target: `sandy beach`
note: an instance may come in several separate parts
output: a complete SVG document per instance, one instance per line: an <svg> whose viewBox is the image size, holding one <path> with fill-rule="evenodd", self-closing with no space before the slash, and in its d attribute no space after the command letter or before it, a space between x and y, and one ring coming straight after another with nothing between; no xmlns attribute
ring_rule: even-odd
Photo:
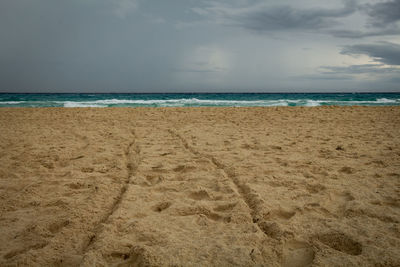
<svg viewBox="0 0 400 267"><path fill-rule="evenodd" d="M400 266L400 107L272 107L262 108L0 108L0 266L28 265L34 266Z"/></svg>

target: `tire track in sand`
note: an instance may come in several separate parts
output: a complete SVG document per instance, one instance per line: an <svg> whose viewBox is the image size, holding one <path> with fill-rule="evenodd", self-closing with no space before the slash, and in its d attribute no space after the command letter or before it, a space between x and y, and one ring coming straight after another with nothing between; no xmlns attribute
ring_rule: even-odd
<svg viewBox="0 0 400 267"><path fill-rule="evenodd" d="M217 265L235 262L242 266L249 266L255 263L267 263L267 259L278 257L276 252L265 249L264 244L269 241L252 220L248 206L229 177L209 159L186 148L178 137L165 126L147 125L136 129L140 144L140 163L130 181L118 208L108 219L84 255L82 266L100 265L105 266L182 266L184 262L190 262L194 265Z"/></svg>
<svg viewBox="0 0 400 267"><path fill-rule="evenodd" d="M262 208L263 200L258 197L257 193L252 190L245 182L243 182L238 178L233 169L228 167L220 161L215 157L211 155L203 153L195 149L193 146L189 145L188 141L175 130L167 130L173 135L177 137L182 143L185 148L193 154L210 160L216 168L221 170L233 183L236 187L240 195L248 207L253 221L262 232L267 235L267 230L262 220L263 216Z"/></svg>
<svg viewBox="0 0 400 267"><path fill-rule="evenodd" d="M124 153L126 162L127 176L124 178L123 185L118 195L115 199L112 205L108 211L94 227L91 235L88 240L86 245L82 248L83 261L87 252L91 250L92 244L96 242L97 238L101 233L105 227L103 225L108 223L110 218L115 212L118 209L127 189L129 184L134 176L139 164L140 160L140 149L136 141L137 138L134 130L131 130L131 134L133 138L131 142L127 146Z"/></svg>

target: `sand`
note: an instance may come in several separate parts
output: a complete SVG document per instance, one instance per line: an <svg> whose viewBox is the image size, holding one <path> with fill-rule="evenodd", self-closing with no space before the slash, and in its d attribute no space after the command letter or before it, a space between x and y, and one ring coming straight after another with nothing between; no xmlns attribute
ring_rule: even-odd
<svg viewBox="0 0 400 267"><path fill-rule="evenodd" d="M0 266L26 265L35 266L323 266L400 266L400 107L279 107L275 108L61 108L0 108Z"/></svg>

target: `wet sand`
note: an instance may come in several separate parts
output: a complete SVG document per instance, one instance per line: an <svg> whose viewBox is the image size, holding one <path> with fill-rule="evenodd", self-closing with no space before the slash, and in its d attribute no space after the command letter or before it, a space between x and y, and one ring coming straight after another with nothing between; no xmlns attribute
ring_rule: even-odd
<svg viewBox="0 0 400 267"><path fill-rule="evenodd" d="M400 266L400 107L277 107L273 108L36 108L0 108L0 266L30 265L83 266L359 266Z"/></svg>

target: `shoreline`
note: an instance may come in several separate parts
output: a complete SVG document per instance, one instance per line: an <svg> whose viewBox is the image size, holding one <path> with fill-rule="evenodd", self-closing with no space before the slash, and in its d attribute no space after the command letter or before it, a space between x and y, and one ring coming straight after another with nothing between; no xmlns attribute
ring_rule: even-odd
<svg viewBox="0 0 400 267"><path fill-rule="evenodd" d="M29 109L27 110L36 109L58 109L62 110L64 109L68 110L79 109L136 109L238 109L236 108L245 109L277 109L275 108L281 109L290 108L288 109L295 108L293 109L300 108L317 108L315 109L322 108L320 109L329 108L335 108L339 109L344 108L344 109L349 108L367 108L365 109L372 108L381 108L385 109L390 108L400 109L400 106L396 105L375 106L357 105L323 105L319 106L187 106L183 107L177 106L162 106L164 107L159 106L155 107L156 106L148 107L150 106L143 107L143 106L107 107L0 107L0 110L9 109Z"/></svg>

